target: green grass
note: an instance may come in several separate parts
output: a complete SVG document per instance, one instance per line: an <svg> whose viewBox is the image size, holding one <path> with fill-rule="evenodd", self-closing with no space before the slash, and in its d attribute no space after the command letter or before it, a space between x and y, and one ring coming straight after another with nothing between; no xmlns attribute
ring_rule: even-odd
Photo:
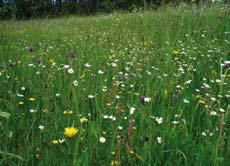
<svg viewBox="0 0 230 166"><path fill-rule="evenodd" d="M157 11L151 11L129 14L115 13L111 15L88 17L72 17L56 19L20 21L0 21L0 149L0 165L6 166L21 165L120 165L208 165L227 165L230 161L229 111L230 91L229 82L230 74L226 68L220 66L226 60L230 60L230 22L229 9L220 9L219 6L209 8L202 8L199 17L193 14L194 8L163 8ZM64 127L73 126L80 131L71 139L64 136ZM140 99L141 95L151 98L150 102L143 104ZM72 75L68 73L63 65L67 65L75 71ZM65 139L63 143L53 144L52 140ZM75 58L68 57L70 50L74 50ZM74 114L64 114L64 110L72 110ZM163 117L163 123L157 124L157 118ZM100 143L100 137L105 137L105 143ZM136 109L133 114L129 114L132 107ZM78 81L78 86L74 86L73 80ZM81 123L82 117L89 121ZM33 52L28 51L29 46L33 48ZM221 113L220 108L224 109L226 113ZM38 129L41 124L45 129ZM95 98L88 98L91 94ZM161 136L162 141L156 139Z"/></svg>

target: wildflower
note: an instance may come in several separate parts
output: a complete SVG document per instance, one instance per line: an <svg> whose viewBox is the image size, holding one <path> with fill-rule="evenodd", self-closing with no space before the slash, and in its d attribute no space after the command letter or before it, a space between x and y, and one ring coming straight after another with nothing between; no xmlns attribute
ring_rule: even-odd
<svg viewBox="0 0 230 166"><path fill-rule="evenodd" d="M163 122L163 118L161 117L155 117L155 119L158 124L162 124Z"/></svg>
<svg viewBox="0 0 230 166"><path fill-rule="evenodd" d="M151 98L145 96L141 96L141 98L140 99L142 104L149 103L151 100Z"/></svg>
<svg viewBox="0 0 230 166"><path fill-rule="evenodd" d="M214 80L217 82L215 83L219 83L223 82L219 79Z"/></svg>
<svg viewBox="0 0 230 166"><path fill-rule="evenodd" d="M71 68L69 68L68 71L69 74L73 74L74 72L75 71Z"/></svg>
<svg viewBox="0 0 230 166"><path fill-rule="evenodd" d="M118 99L121 97L118 95L116 95L115 98Z"/></svg>
<svg viewBox="0 0 230 166"><path fill-rule="evenodd" d="M63 114L68 115L70 115L74 113L72 110L65 110L63 113Z"/></svg>
<svg viewBox="0 0 230 166"><path fill-rule="evenodd" d="M116 121L116 117L111 115L109 118L110 119L113 121Z"/></svg>
<svg viewBox="0 0 230 166"><path fill-rule="evenodd" d="M18 97L23 97L25 96L21 94L17 94Z"/></svg>
<svg viewBox="0 0 230 166"><path fill-rule="evenodd" d="M149 103L151 100L151 98L149 97L145 97L144 100L144 102Z"/></svg>
<svg viewBox="0 0 230 166"><path fill-rule="evenodd" d="M202 132L201 134L202 136L206 136L208 135L204 132Z"/></svg>
<svg viewBox="0 0 230 166"><path fill-rule="evenodd" d="M122 126L118 126L118 129L121 130L124 128Z"/></svg>
<svg viewBox="0 0 230 166"><path fill-rule="evenodd" d="M18 102L19 105L23 105L25 103L21 101Z"/></svg>
<svg viewBox="0 0 230 166"><path fill-rule="evenodd" d="M54 66L56 64L54 60L55 59L51 59L50 58L49 63Z"/></svg>
<svg viewBox="0 0 230 166"><path fill-rule="evenodd" d="M162 139L162 138L158 136L157 138L157 142L160 144L161 144L163 140Z"/></svg>
<svg viewBox="0 0 230 166"><path fill-rule="evenodd" d="M37 154L35 155L37 160L40 160L41 158L40 154Z"/></svg>
<svg viewBox="0 0 230 166"><path fill-rule="evenodd" d="M223 113L226 111L222 108L220 108L219 111Z"/></svg>
<svg viewBox="0 0 230 166"><path fill-rule="evenodd" d="M78 86L78 81L76 80L74 80L73 83L74 86Z"/></svg>
<svg viewBox="0 0 230 166"><path fill-rule="evenodd" d="M201 99L197 102L200 104L206 104L206 101Z"/></svg>
<svg viewBox="0 0 230 166"><path fill-rule="evenodd" d="M185 82L185 84L189 84L193 81L191 80L189 80Z"/></svg>
<svg viewBox="0 0 230 166"><path fill-rule="evenodd" d="M26 88L25 87L21 87L21 89L23 92Z"/></svg>
<svg viewBox="0 0 230 166"><path fill-rule="evenodd" d="M88 119L84 117L80 119L80 123L84 123L88 121Z"/></svg>
<svg viewBox="0 0 230 166"><path fill-rule="evenodd" d="M230 67L230 61L223 61L225 62L221 65L225 68L226 68Z"/></svg>
<svg viewBox="0 0 230 166"><path fill-rule="evenodd" d="M179 124L179 121L174 121L176 120L172 121L172 123L176 125L177 124Z"/></svg>
<svg viewBox="0 0 230 166"><path fill-rule="evenodd" d="M32 109L28 110L32 113L36 113L38 111L33 109Z"/></svg>
<svg viewBox="0 0 230 166"><path fill-rule="evenodd" d="M33 52L33 48L31 47L29 47L28 50L31 54Z"/></svg>
<svg viewBox="0 0 230 166"><path fill-rule="evenodd" d="M52 144L58 144L59 143L58 140L52 140Z"/></svg>
<svg viewBox="0 0 230 166"><path fill-rule="evenodd" d="M32 97L28 99L31 101L35 101L35 98Z"/></svg>
<svg viewBox="0 0 230 166"><path fill-rule="evenodd" d="M112 67L117 67L117 64L115 63L111 63Z"/></svg>
<svg viewBox="0 0 230 166"><path fill-rule="evenodd" d="M173 55L178 55L180 52L177 50L173 50Z"/></svg>
<svg viewBox="0 0 230 166"><path fill-rule="evenodd" d="M107 87L105 85L102 90L104 92L108 91L107 90Z"/></svg>
<svg viewBox="0 0 230 166"><path fill-rule="evenodd" d="M216 98L212 97L211 99L214 103L216 100Z"/></svg>
<svg viewBox="0 0 230 166"><path fill-rule="evenodd" d="M39 125L38 127L40 130L44 130L44 126L43 125Z"/></svg>
<svg viewBox="0 0 230 166"><path fill-rule="evenodd" d="M63 68L65 69L67 69L71 66L67 65L64 65Z"/></svg>
<svg viewBox="0 0 230 166"><path fill-rule="evenodd" d="M184 103L188 104L189 102L189 100L185 99L183 99Z"/></svg>
<svg viewBox="0 0 230 166"><path fill-rule="evenodd" d="M132 150L130 150L129 152L130 154L134 154L136 153Z"/></svg>
<svg viewBox="0 0 230 166"><path fill-rule="evenodd" d="M210 114L212 116L216 116L217 114L217 112L213 111L211 111Z"/></svg>
<svg viewBox="0 0 230 166"><path fill-rule="evenodd" d="M92 95L88 95L88 98L93 99L95 97Z"/></svg>
<svg viewBox="0 0 230 166"><path fill-rule="evenodd" d="M130 114L132 115L136 109L133 107L131 107L130 110Z"/></svg>
<svg viewBox="0 0 230 166"><path fill-rule="evenodd" d="M100 137L99 142L101 143L105 143L106 142L106 138L102 137Z"/></svg>
<svg viewBox="0 0 230 166"><path fill-rule="evenodd" d="M65 142L65 138L61 138L63 139L58 139L58 142L61 144Z"/></svg>
<svg viewBox="0 0 230 166"><path fill-rule="evenodd" d="M110 165L113 166L119 166L120 164L120 162L116 160L112 160Z"/></svg>
<svg viewBox="0 0 230 166"><path fill-rule="evenodd" d="M75 55L74 50L70 50L68 55L69 55L70 58L73 58Z"/></svg>
<svg viewBox="0 0 230 166"><path fill-rule="evenodd" d="M86 63L85 66L86 68L90 68L92 66L88 63Z"/></svg>
<svg viewBox="0 0 230 166"><path fill-rule="evenodd" d="M56 93L55 95L56 97L60 97L62 95L60 93Z"/></svg>
<svg viewBox="0 0 230 166"><path fill-rule="evenodd" d="M105 73L101 70L98 70L98 74L103 74Z"/></svg>
<svg viewBox="0 0 230 166"><path fill-rule="evenodd" d="M64 133L68 138L73 138L79 131L80 130L74 127L67 127L63 130L65 130Z"/></svg>

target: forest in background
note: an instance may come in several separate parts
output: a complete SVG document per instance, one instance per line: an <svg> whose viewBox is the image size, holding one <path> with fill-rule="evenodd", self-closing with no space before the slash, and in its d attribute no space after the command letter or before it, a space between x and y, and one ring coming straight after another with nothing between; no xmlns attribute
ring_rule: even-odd
<svg viewBox="0 0 230 166"><path fill-rule="evenodd" d="M73 14L76 15L85 15L94 14L100 12L109 13L118 10L137 11L151 8L152 9L156 9L161 6L169 4L173 5L177 5L182 3L190 5L204 5L202 4L208 5L212 3L217 3L215 2L226 4L228 0L55 0L15 0L7 1L0 1L0 19L21 19L39 17L39 18L54 17Z"/></svg>

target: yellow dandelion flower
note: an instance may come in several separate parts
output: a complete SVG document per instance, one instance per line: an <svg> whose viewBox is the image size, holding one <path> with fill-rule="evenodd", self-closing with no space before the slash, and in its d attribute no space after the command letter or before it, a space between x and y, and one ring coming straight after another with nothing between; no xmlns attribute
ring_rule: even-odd
<svg viewBox="0 0 230 166"><path fill-rule="evenodd" d="M69 138L73 138L79 131L80 130L74 127L66 127L64 130L64 134Z"/></svg>
<svg viewBox="0 0 230 166"><path fill-rule="evenodd" d="M58 140L52 140L52 144L58 144L59 143Z"/></svg>

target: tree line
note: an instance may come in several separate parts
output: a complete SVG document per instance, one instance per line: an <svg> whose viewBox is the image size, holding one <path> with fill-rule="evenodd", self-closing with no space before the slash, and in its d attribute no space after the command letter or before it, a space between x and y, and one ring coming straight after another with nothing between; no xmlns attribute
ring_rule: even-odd
<svg viewBox="0 0 230 166"><path fill-rule="evenodd" d="M182 2L191 4L192 3L198 4L206 2L211 2L214 0L0 0L0 19L4 19L17 18L19 19L35 17L52 17L65 15L72 14L93 14L97 12L111 12L115 10L129 10L129 11L137 9L156 8L162 5L171 3L176 5ZM215 1L221 1L217 0ZM224 0L222 1L228 1Z"/></svg>

